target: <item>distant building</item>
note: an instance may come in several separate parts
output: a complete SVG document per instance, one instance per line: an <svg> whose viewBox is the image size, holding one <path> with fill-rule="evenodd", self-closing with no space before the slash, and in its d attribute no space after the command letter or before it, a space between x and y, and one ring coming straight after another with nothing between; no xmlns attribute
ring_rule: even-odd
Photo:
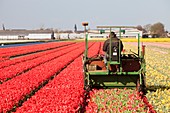
<svg viewBox="0 0 170 113"><path fill-rule="evenodd" d="M29 34L25 31L27 30L0 30L0 39L3 40L10 40L21 39L25 39L23 38Z"/></svg>
<svg viewBox="0 0 170 113"><path fill-rule="evenodd" d="M53 30L33 30L17 29L13 29L11 30L0 30L0 40L18 40L22 39L20 40L29 39L55 39Z"/></svg>
<svg viewBox="0 0 170 113"><path fill-rule="evenodd" d="M48 39L46 40L51 39L55 39L54 36L54 31L52 30L31 30L27 31L29 32L28 36L26 36L26 39Z"/></svg>
<svg viewBox="0 0 170 113"><path fill-rule="evenodd" d="M124 38L129 38L127 37L133 38L137 38L139 33L140 36L144 35L143 34L143 32L137 29L131 29L127 28L129 29L121 29L125 31L123 32L121 32L121 37ZM93 30L89 30L88 33L89 31L89 38L107 38L109 36L110 30L103 30L103 33L99 32L101 31L97 29ZM119 36L120 38L120 34L119 30L115 30L112 32L115 32L118 38Z"/></svg>

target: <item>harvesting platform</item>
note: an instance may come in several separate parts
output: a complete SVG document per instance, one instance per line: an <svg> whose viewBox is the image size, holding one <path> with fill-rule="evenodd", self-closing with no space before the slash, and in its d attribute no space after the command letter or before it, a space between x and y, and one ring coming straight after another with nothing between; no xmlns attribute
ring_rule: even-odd
<svg viewBox="0 0 170 113"><path fill-rule="evenodd" d="M104 33L109 30L110 37L112 34L113 30L118 29L119 33L118 31L119 37L118 46L116 47L113 46L112 43L114 40L110 38L109 53L101 54L92 57L88 57L88 30L86 30L87 25L89 24L83 24L85 27L85 50L83 58L83 62L84 80L84 84L85 84L84 88L87 89L92 88L90 87L109 88L115 87L122 88L127 87L132 88L136 88L140 92L144 92L145 90L145 72L146 65L144 55L145 57L145 46L142 45L142 48L140 42L140 37L139 33L135 33L138 37L138 44L137 49L138 49L137 53L132 51L129 52L131 53L124 53L121 49L121 43L120 39L122 38L121 35L126 32L126 28L137 28L133 26L97 26L99 33Z"/></svg>

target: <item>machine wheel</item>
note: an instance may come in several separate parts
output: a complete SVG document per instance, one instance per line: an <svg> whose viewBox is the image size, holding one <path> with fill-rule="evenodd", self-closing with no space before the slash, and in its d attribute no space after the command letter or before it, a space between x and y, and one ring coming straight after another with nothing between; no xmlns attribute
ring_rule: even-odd
<svg viewBox="0 0 170 113"><path fill-rule="evenodd" d="M141 84L140 86L140 80L138 78L136 86L136 90L137 90L139 95L142 97L143 97L144 93L143 92L143 88Z"/></svg>
<svg viewBox="0 0 170 113"><path fill-rule="evenodd" d="M84 85L84 90L89 91L91 90L91 86L93 85L89 84L88 85L88 80L86 78ZM89 80L89 82L90 82L90 81Z"/></svg>
<svg viewBox="0 0 170 113"><path fill-rule="evenodd" d="M144 82L144 78L142 81L142 84L140 84L140 79L137 80L136 89L140 94L145 95L146 94L146 90ZM143 77L143 76L142 75L142 77Z"/></svg>
<svg viewBox="0 0 170 113"><path fill-rule="evenodd" d="M84 90L88 89L88 85L87 82L88 84L87 80L87 78L84 83Z"/></svg>
<svg viewBox="0 0 170 113"><path fill-rule="evenodd" d="M140 85L140 80L139 79L137 80L136 89L139 93L140 92L142 91L142 85Z"/></svg>

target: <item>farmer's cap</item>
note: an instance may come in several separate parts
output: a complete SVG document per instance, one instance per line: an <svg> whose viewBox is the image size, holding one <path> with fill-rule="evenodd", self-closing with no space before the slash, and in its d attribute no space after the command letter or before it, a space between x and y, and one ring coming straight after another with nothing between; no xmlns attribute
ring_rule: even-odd
<svg viewBox="0 0 170 113"><path fill-rule="evenodd" d="M116 38L116 36L115 32L110 32L109 37L111 36L112 38Z"/></svg>

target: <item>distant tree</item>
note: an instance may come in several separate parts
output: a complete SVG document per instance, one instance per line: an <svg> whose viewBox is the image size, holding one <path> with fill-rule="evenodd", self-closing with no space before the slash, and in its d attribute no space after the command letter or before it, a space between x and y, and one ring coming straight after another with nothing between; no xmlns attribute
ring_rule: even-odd
<svg viewBox="0 0 170 113"><path fill-rule="evenodd" d="M56 28L55 30L54 28L54 32L57 33L60 31Z"/></svg>
<svg viewBox="0 0 170 113"><path fill-rule="evenodd" d="M143 26L143 28L145 32L150 32L151 30L151 26L153 25L149 24L147 24Z"/></svg>
<svg viewBox="0 0 170 113"><path fill-rule="evenodd" d="M41 24L39 30L44 30L45 28L43 23L42 26Z"/></svg>
<svg viewBox="0 0 170 113"><path fill-rule="evenodd" d="M3 30L6 30L4 24L2 24Z"/></svg>
<svg viewBox="0 0 170 113"><path fill-rule="evenodd" d="M77 32L77 28L76 23L74 27L74 32Z"/></svg>
<svg viewBox="0 0 170 113"><path fill-rule="evenodd" d="M164 36L165 34L164 24L163 24L159 22L154 24L151 26L151 33L152 33L156 34L160 36Z"/></svg>
<svg viewBox="0 0 170 113"><path fill-rule="evenodd" d="M63 33L73 33L73 31L71 30L61 30L58 32Z"/></svg>
<svg viewBox="0 0 170 113"><path fill-rule="evenodd" d="M138 30L143 31L143 29L141 25L138 25L137 28Z"/></svg>
<svg viewBox="0 0 170 113"><path fill-rule="evenodd" d="M53 31L53 28L47 28L44 30L49 30Z"/></svg>
<svg viewBox="0 0 170 113"><path fill-rule="evenodd" d="M40 28L39 30L44 30L44 28Z"/></svg>

